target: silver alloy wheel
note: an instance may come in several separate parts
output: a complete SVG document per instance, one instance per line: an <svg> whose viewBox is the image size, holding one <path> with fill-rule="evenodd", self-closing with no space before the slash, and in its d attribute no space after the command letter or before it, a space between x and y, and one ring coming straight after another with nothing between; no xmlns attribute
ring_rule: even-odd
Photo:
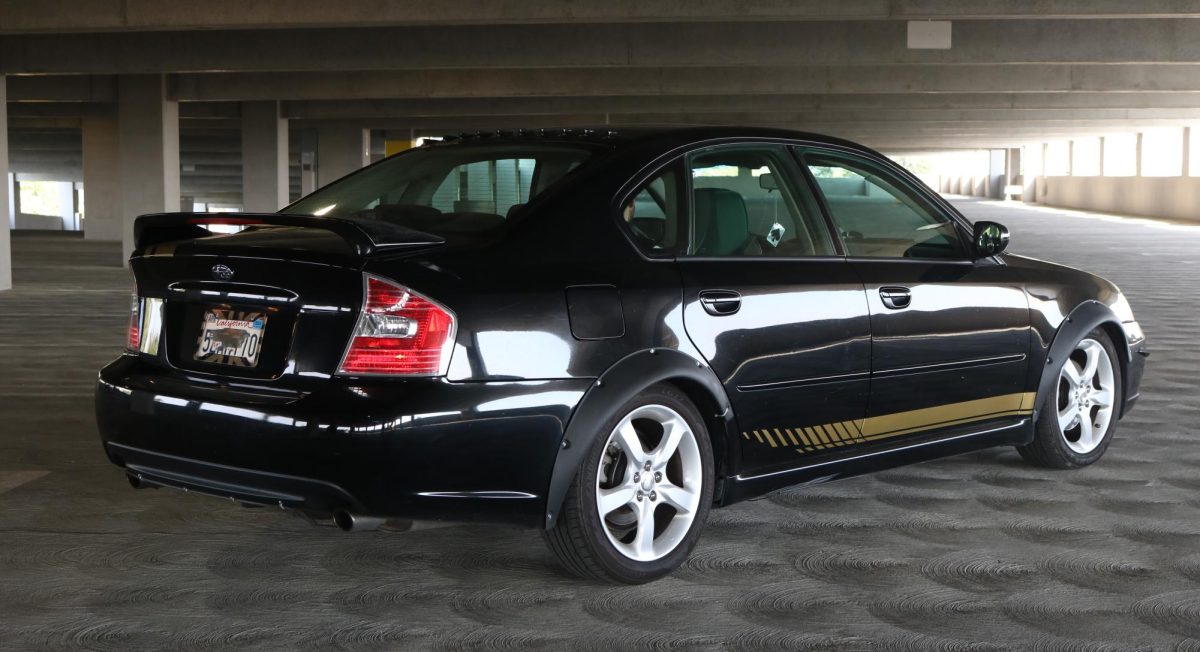
<svg viewBox="0 0 1200 652"><path fill-rule="evenodd" d="M1092 452L1100 445L1108 431L1113 414L1116 394L1113 364L1107 351L1098 341L1088 338L1080 342L1064 365L1060 374L1056 404L1059 429L1068 447L1076 453L1085 454Z"/></svg>
<svg viewBox="0 0 1200 652"><path fill-rule="evenodd" d="M654 404L636 408L622 419L609 435L597 472L596 501L601 525L614 548L628 558L642 563L665 557L682 542L694 521L699 505L703 480L702 460L695 434L684 418L676 411L666 406Z"/></svg>

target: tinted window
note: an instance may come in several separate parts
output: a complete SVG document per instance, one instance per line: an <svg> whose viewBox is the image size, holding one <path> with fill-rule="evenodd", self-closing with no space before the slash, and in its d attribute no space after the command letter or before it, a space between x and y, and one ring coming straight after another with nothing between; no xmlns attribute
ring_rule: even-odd
<svg viewBox="0 0 1200 652"><path fill-rule="evenodd" d="M673 253L677 246L680 222L680 183L677 168L671 167L644 184L621 209L623 222L638 246L648 253Z"/></svg>
<svg viewBox="0 0 1200 652"><path fill-rule="evenodd" d="M822 223L819 212L807 194L798 195L804 201L798 202L792 181L797 173L793 165L789 164L786 151L776 146L727 146L699 151L688 158L691 181L692 254L699 256L809 256L834 254L832 243Z"/></svg>
<svg viewBox="0 0 1200 652"><path fill-rule="evenodd" d="M831 216L850 256L898 258L944 258L961 259L966 258L956 224L912 190L898 176L876 163L848 155L810 151L804 155L805 162L826 202Z"/></svg>
<svg viewBox="0 0 1200 652"><path fill-rule="evenodd" d="M584 148L539 144L523 145L484 145L423 147L388 159L308 195L282 211L294 214L325 215L377 219L440 235L483 232L502 225L506 219L590 157L591 152Z"/></svg>

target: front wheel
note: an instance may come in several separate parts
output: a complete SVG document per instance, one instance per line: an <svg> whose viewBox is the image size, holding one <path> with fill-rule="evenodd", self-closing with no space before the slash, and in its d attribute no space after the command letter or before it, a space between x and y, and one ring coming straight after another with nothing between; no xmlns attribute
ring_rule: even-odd
<svg viewBox="0 0 1200 652"><path fill-rule="evenodd" d="M1060 367L1057 381L1052 392L1046 398L1039 415L1033 442L1017 449L1024 459L1036 465L1051 468L1076 468L1092 464L1104 454L1114 434L1122 400L1122 378L1116 350L1106 332L1098 327L1083 337Z"/></svg>
<svg viewBox="0 0 1200 652"><path fill-rule="evenodd" d="M585 458L565 498L559 521L545 535L549 547L568 570L579 576L631 584L654 580L679 567L696 544L713 499L713 450L701 416L684 394L671 385L656 385L640 393L607 422Z"/></svg>

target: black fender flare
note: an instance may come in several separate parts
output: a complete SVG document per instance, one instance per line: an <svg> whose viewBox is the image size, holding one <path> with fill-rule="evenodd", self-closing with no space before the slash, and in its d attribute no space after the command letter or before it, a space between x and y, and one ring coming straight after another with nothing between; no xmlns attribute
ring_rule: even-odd
<svg viewBox="0 0 1200 652"><path fill-rule="evenodd" d="M1049 349L1038 387L1035 402L1035 421L1054 388L1058 378L1057 369L1059 363L1070 355L1076 342L1089 332L1104 324L1112 324L1118 332L1124 332L1120 320L1108 306L1096 300L1088 300L1076 306L1060 324ZM1124 336L1111 338L1117 351L1122 374L1122 386L1120 390L1124 400L1127 386L1128 368L1131 361L1128 343Z"/></svg>
<svg viewBox="0 0 1200 652"><path fill-rule="evenodd" d="M646 349L628 355L612 365L590 386L575 409L564 433L553 468L547 493L545 523L547 531L554 527L567 492L585 455L601 432L600 425L615 415L618 409L646 388L659 382L681 379L697 384L710 394L717 407L717 416L724 422L726 432L714 433L730 442L736 434L732 409L724 388L714 371L703 361L676 349Z"/></svg>

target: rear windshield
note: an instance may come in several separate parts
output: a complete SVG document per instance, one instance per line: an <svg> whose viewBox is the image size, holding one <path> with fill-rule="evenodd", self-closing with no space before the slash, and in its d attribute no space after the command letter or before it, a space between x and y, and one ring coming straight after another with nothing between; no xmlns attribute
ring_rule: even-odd
<svg viewBox="0 0 1200 652"><path fill-rule="evenodd" d="M375 219L442 236L481 233L496 228L531 200L567 175L591 156L592 152L585 148L542 144L438 146L417 149L385 160L335 183L318 190L281 211L286 213Z"/></svg>

